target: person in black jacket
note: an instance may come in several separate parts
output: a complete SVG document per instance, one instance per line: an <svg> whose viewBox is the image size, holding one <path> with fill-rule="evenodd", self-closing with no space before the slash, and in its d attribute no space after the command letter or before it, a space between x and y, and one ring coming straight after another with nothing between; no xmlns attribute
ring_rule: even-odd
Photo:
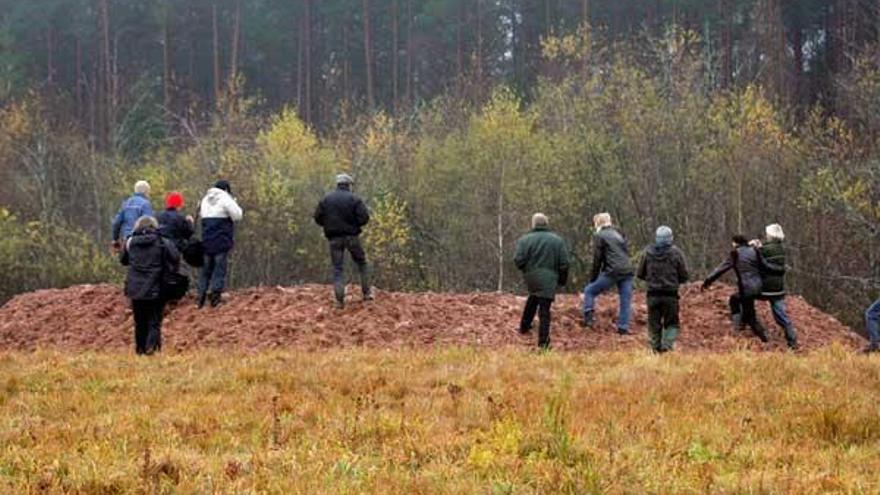
<svg viewBox="0 0 880 495"><path fill-rule="evenodd" d="M759 251L750 245L748 239L742 235L736 235L732 237L733 249L726 260L721 263L704 281L701 290L707 289L725 273L733 269L737 278L737 293L730 298L730 307L735 326L744 325L750 326L757 337L763 342L768 342L766 331L763 325L757 317L755 309L755 300L761 295L762 287L762 272L766 267Z"/></svg>
<svg viewBox="0 0 880 495"><path fill-rule="evenodd" d="M173 243L182 256L195 231L193 217L189 215L185 216L180 213L184 206L184 199L181 193L175 191L168 194L165 200L166 209L158 216L159 234ZM189 271L185 263L181 261L178 272L172 274L168 274L166 278L165 297L168 303L178 301L185 296L190 286Z"/></svg>
<svg viewBox="0 0 880 495"><path fill-rule="evenodd" d="M362 229L370 220L369 212L363 201L351 192L353 180L348 174L341 174L336 177L336 190L324 196L317 206L314 215L315 222L324 229L324 234L328 241L333 272L333 282L337 308L342 309L344 305L345 288L344 283L344 253L348 251L359 270L363 299L368 301L373 299L370 288L366 256L359 238Z"/></svg>
<svg viewBox="0 0 880 495"><path fill-rule="evenodd" d="M172 242L158 234L158 223L154 217L144 216L136 222L132 235L126 242L120 256L121 263L129 268L125 284L125 294L131 301L135 326L135 335L136 353L149 355L161 350L161 327L165 300L163 292L163 282L169 273L175 273L179 267L180 255Z"/></svg>
<svg viewBox="0 0 880 495"><path fill-rule="evenodd" d="M594 239L594 252L590 282L584 289L583 306L583 325L588 328L594 328L594 312L595 298L601 294L616 286L619 294L619 312L617 324L618 333L622 335L629 333L634 270L631 263L626 239L619 231L612 226L611 216L607 213L601 213L594 216L594 225L596 232Z"/></svg>
<svg viewBox="0 0 880 495"><path fill-rule="evenodd" d="M684 255L680 249L673 244L673 233L670 227L662 226L657 229L654 244L646 248L639 265L637 277L648 282L647 298L649 337L653 352L664 353L672 350L679 331L679 285L687 282L689 277Z"/></svg>

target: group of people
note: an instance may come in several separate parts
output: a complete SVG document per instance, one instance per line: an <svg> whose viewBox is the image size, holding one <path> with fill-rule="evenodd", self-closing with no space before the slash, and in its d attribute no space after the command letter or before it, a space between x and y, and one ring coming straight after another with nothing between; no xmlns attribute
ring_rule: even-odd
<svg viewBox="0 0 880 495"><path fill-rule="evenodd" d="M164 211L155 217L150 202L150 185L145 181L136 182L133 195L123 202L112 224L114 246L127 269L125 295L132 300L137 354L151 354L161 349L161 326L164 307L183 298L189 289L189 279L194 268L199 270L196 300L197 308L222 305L230 253L234 247L235 225L244 216L227 180L219 180L207 191L197 207L202 239L196 239L197 219L183 213L185 202L180 192L167 193ZM656 229L655 242L644 249L634 267L626 237L614 225L609 213L598 213L592 220L595 228L591 277L583 292L582 326L591 330L596 325L595 306L597 297L616 287L620 300L616 328L620 335L629 335L634 278L643 280L647 289L648 330L651 349L658 354L672 351L680 330L679 307L679 287L690 279L684 252L674 244L673 230L666 225ZM759 340L767 342L767 331L756 314L756 301L768 301L775 323L783 330L789 349L798 349L797 333L785 307L785 285L786 261L783 228L777 224L768 225L761 240L738 235L732 237L732 249L718 267L705 279L700 289L706 289L730 270L736 275L736 292L728 299L733 327L742 331L747 325ZM550 347L551 308L558 290L567 284L569 273L569 250L564 240L550 229L548 217L540 213L533 214L530 231L517 241L514 263L522 273L529 293L518 330L524 334L531 332L536 315L539 319L538 346L545 349ZM342 173L336 177L336 188L321 199L314 212L314 220L323 230L329 246L335 304L341 310L345 305L344 259L347 251L358 269L363 301L373 300L366 255L359 237L371 216L363 200L352 192L353 177ZM880 352L880 299L865 312L870 343L866 352Z"/></svg>
<svg viewBox="0 0 880 495"><path fill-rule="evenodd" d="M124 292L131 301L134 320L136 353L149 355L161 350L161 326L166 305L180 300L188 293L191 271L199 269L196 304L200 310L209 302L211 307L220 307L226 283L230 253L234 248L235 224L243 219L243 211L233 195L230 183L220 179L206 193L197 206L198 218L201 228L201 239L196 239L197 221L190 215L184 215L184 196L177 191L166 194L164 211L155 217L150 200L150 184L142 180L135 183L134 194L123 202L112 224L113 247L119 254L120 262L128 268ZM314 216L315 222L322 227L328 241L333 272L334 292L337 308L343 308L345 299L344 272L344 256L348 251L358 268L364 301L372 300L366 256L359 238L362 228L369 222L370 216L364 202L350 191L354 180L346 173L336 176L336 189L325 196L318 204Z"/></svg>
<svg viewBox="0 0 880 495"><path fill-rule="evenodd" d="M619 295L619 307L616 325L620 335L630 334L631 305L635 277L643 280L647 287L648 330L651 349L658 354L672 351L680 330L679 309L679 287L690 279L686 259L681 249L675 246L672 228L661 225L656 231L655 242L645 248L639 257L638 267L634 267L626 238L613 224L609 213L601 213L594 216L594 229L592 273L583 293L583 327L591 329L596 325L595 308L596 298L615 287ZM785 308L785 261L784 232L778 223L766 226L764 240L749 240L741 235L733 236L733 249L722 263L703 281L702 290L706 289L727 272L733 270L736 275L737 289L729 300L733 325L738 331L748 325L758 338L766 343L768 335L755 313L755 302L762 299L769 302L776 323L783 329L789 349L798 349L797 334ZM519 329L524 334L531 331L536 312L539 318L538 345L544 349L550 346L551 307L557 290L566 284L569 273L568 249L563 239L550 230L547 216L537 212L532 218L532 230L517 241L515 264L522 272L529 292ZM880 301L876 310L880 317Z"/></svg>

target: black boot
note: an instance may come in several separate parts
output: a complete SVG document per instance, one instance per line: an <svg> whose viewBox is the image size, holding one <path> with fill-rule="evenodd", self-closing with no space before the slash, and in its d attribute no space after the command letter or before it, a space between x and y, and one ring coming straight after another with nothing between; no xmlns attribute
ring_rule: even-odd
<svg viewBox="0 0 880 495"><path fill-rule="evenodd" d="M211 293L210 302L212 308L216 308L222 304L222 292L219 291Z"/></svg>
<svg viewBox="0 0 880 495"><path fill-rule="evenodd" d="M595 322L594 324L593 311L585 313L582 320L581 325L583 328L592 330L594 328Z"/></svg>
<svg viewBox="0 0 880 495"><path fill-rule="evenodd" d="M206 292L202 292L198 294L197 301L197 308L201 309L202 308L203 308L206 302L207 297L207 293Z"/></svg>

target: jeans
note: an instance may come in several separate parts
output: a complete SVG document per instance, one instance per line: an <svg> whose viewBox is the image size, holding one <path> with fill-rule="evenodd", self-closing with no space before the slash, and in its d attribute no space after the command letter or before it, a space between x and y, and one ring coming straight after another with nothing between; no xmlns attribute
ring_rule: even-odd
<svg viewBox="0 0 880 495"><path fill-rule="evenodd" d="M539 320L539 329L538 346L544 348L549 348L550 342L551 308L553 301L552 299L544 298L530 295L526 302L520 326L520 332L524 333L531 329L536 313L538 314Z"/></svg>
<svg viewBox="0 0 880 495"><path fill-rule="evenodd" d="M655 296L649 295L647 299L649 338L652 349L657 352L664 352L671 351L679 332L679 299L675 296Z"/></svg>
<svg viewBox="0 0 880 495"><path fill-rule="evenodd" d="M344 298L345 289L344 268L344 256L346 251L349 252L355 264L358 268L363 294L367 296L370 292L368 269L365 253L363 249L358 236L343 236L329 239L329 247L333 273L333 280L334 290L337 300L341 302Z"/></svg>
<svg viewBox="0 0 880 495"><path fill-rule="evenodd" d="M214 255L204 255L204 264L200 272L199 286L198 290L200 295L208 293L220 293L224 291L228 265L229 252L226 252Z"/></svg>
<svg viewBox="0 0 880 495"><path fill-rule="evenodd" d="M164 302L161 300L147 300L143 301L133 300L132 305L135 327L135 341L137 354L150 354L161 349L161 329L164 307Z"/></svg>
<svg viewBox="0 0 880 495"><path fill-rule="evenodd" d="M880 345L880 298L869 307L865 313L866 325L869 338L871 345Z"/></svg>
<svg viewBox="0 0 880 495"><path fill-rule="evenodd" d="M774 319L778 326L782 328L785 334L786 341L789 345L793 345L797 343L797 334L791 321L787 314L784 297L774 297L768 299Z"/></svg>
<svg viewBox="0 0 880 495"><path fill-rule="evenodd" d="M590 318L594 310L595 302L595 298L615 286L617 287L620 301L617 327L622 330L628 330L631 311L631 303L633 288L633 277L629 276L624 278L618 279L613 278L605 274L601 274L597 279L585 287L584 292L583 313L585 318Z"/></svg>

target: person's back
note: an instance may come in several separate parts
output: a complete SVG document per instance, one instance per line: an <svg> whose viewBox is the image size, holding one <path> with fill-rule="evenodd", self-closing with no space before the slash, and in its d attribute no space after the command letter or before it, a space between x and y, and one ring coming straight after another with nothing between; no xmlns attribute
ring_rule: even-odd
<svg viewBox="0 0 880 495"><path fill-rule="evenodd" d="M182 251L186 243L194 235L194 229L189 220L176 210L172 209L168 209L160 214L157 219L159 223L159 233L164 237L172 241L178 250Z"/></svg>
<svg viewBox="0 0 880 495"><path fill-rule="evenodd" d="M324 196L320 202L316 211L315 220L323 229L326 238L331 239L336 237L355 236L360 234L363 226L367 224L369 219L369 214L362 200L348 189L345 185L341 185L333 191Z"/></svg>
<svg viewBox="0 0 880 495"><path fill-rule="evenodd" d="M167 247L159 233L153 229L148 229L143 231L133 233L126 243L126 248L123 257L123 263L128 265L128 272L125 287L125 295L133 300L158 300L161 295L161 283L166 261L165 251Z"/></svg>
<svg viewBox="0 0 880 495"><path fill-rule="evenodd" d="M773 267L773 269L766 269L762 270L762 296L767 297L779 297L785 295L785 271L786 261L785 250L783 242L778 240L771 240L764 243L760 248L761 254L765 262L765 266Z"/></svg>
<svg viewBox="0 0 880 495"><path fill-rule="evenodd" d="M683 253L676 245L662 246L654 244L645 249L644 262L640 269L639 278L645 280L649 295L668 296L677 296L680 284L687 282L688 275Z"/></svg>
<svg viewBox="0 0 880 495"><path fill-rule="evenodd" d="M616 279L632 276L634 272L630 258L628 248L628 244L625 238L616 228L608 226L601 229L597 234L596 246L597 252L596 260L599 264L593 268L595 280L600 272L608 275Z"/></svg>
<svg viewBox="0 0 880 495"><path fill-rule="evenodd" d="M132 233L138 219L145 216L153 216L152 206L148 197L150 190L149 184L145 181L138 181L135 185L135 193L121 203L120 207L112 223L112 241L122 241L128 238Z"/></svg>
<svg viewBox="0 0 880 495"><path fill-rule="evenodd" d="M759 254L755 248L750 246L738 246L731 254L735 259L735 269L738 280L740 291L743 297L757 297L761 292L762 287L761 266Z"/></svg>
<svg viewBox="0 0 880 495"><path fill-rule="evenodd" d="M515 263L523 273L530 294L552 299L555 295L557 285L560 285L560 274L567 274L568 268L567 248L563 239L559 236L546 228L538 227L522 237L518 242Z"/></svg>
<svg viewBox="0 0 880 495"><path fill-rule="evenodd" d="M242 219L242 210L229 193L224 188L214 187L208 190L200 205L200 213L202 225L202 241L206 255L216 255L231 251L234 246L234 223Z"/></svg>

